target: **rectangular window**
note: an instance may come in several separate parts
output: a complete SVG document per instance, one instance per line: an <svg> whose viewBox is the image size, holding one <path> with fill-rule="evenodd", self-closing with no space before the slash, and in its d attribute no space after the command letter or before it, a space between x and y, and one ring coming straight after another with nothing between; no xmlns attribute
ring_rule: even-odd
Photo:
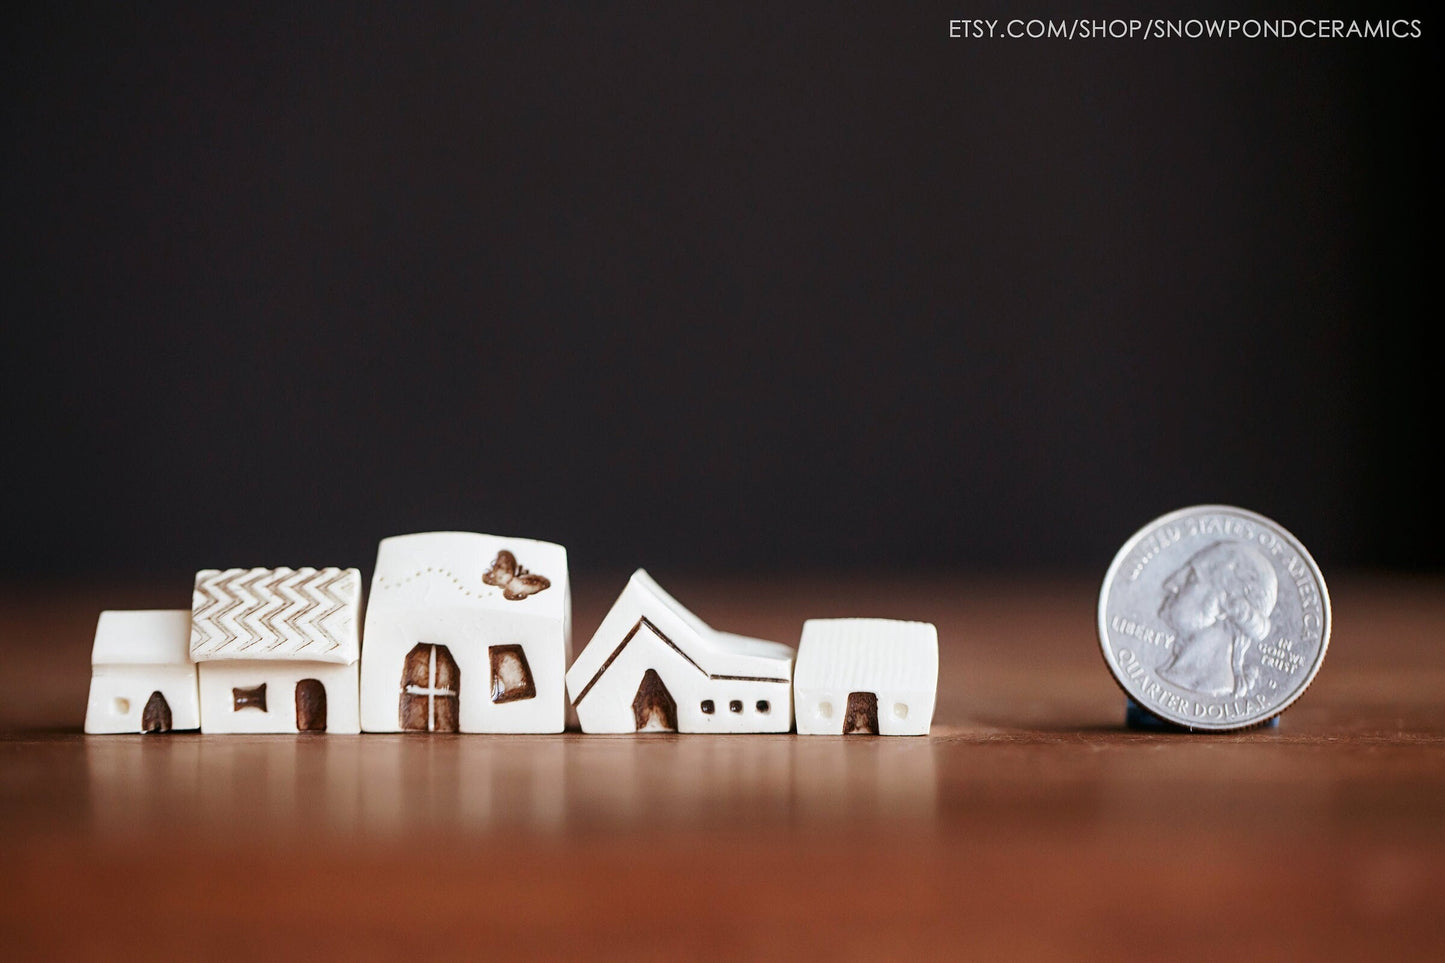
<svg viewBox="0 0 1445 963"><path fill-rule="evenodd" d="M248 708L254 708L267 713L266 682L253 687L236 687L232 688L233 696L233 710L238 711Z"/></svg>

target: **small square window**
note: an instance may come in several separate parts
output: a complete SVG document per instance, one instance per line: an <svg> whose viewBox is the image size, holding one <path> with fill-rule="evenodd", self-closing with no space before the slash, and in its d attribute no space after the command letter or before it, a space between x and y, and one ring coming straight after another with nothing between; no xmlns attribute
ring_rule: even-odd
<svg viewBox="0 0 1445 963"><path fill-rule="evenodd" d="M756 711L761 714L766 714L770 713L770 702L767 700L758 700L756 704Z"/></svg>
<svg viewBox="0 0 1445 963"><path fill-rule="evenodd" d="M713 714L715 711L715 705L714 701L709 699L710 700L703 700L700 705L701 711L705 714Z"/></svg>
<svg viewBox="0 0 1445 963"><path fill-rule="evenodd" d="M734 713L741 713L743 708L741 700L730 700L729 707L730 711Z"/></svg>

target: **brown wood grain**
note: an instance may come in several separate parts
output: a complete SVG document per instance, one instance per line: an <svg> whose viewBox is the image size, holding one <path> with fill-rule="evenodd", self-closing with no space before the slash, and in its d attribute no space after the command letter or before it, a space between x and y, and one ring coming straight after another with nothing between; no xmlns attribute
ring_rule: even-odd
<svg viewBox="0 0 1445 963"><path fill-rule="evenodd" d="M1332 651L1315 684L1277 729L1226 735L1145 734L1122 729L1122 699L1097 654L1092 582L988 582L941 578L921 583L822 580L694 582L669 587L712 623L732 631L795 643L805 617L875 615L934 620L941 634L941 684L934 734L927 738L653 735L80 736L95 618L102 608L185 607L189 590L7 588L0 617L0 858L8 884L0 906L0 955L10 958L238 957L261 945L285 954L361 958L533 957L847 959L998 959L1190 956L1230 958L1439 958L1445 943L1445 588L1439 581L1337 580ZM592 579L576 599L580 646L623 580Z"/></svg>

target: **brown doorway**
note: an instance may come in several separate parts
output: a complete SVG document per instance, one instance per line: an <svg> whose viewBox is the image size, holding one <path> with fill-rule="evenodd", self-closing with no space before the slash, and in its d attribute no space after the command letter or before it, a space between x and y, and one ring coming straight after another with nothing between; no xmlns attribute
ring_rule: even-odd
<svg viewBox="0 0 1445 963"><path fill-rule="evenodd" d="M141 724L141 732L146 733L162 733L171 731L173 723L172 712L162 693L153 690L143 709Z"/></svg>
<svg viewBox="0 0 1445 963"><path fill-rule="evenodd" d="M878 734L877 695L871 692L854 692L849 694L844 720L843 734Z"/></svg>
<svg viewBox="0 0 1445 963"><path fill-rule="evenodd" d="M442 732L457 732L459 727L459 699L460 677L459 668L445 645L419 643L407 655L404 663L400 704L400 726L403 731Z"/></svg>
<svg viewBox="0 0 1445 963"><path fill-rule="evenodd" d="M296 724L299 732L325 732L327 723L327 703L324 685L318 680L309 678L298 681L295 691Z"/></svg>
<svg viewBox="0 0 1445 963"><path fill-rule="evenodd" d="M657 672L653 669L647 669L632 704L637 731L652 731L677 732L676 704Z"/></svg>

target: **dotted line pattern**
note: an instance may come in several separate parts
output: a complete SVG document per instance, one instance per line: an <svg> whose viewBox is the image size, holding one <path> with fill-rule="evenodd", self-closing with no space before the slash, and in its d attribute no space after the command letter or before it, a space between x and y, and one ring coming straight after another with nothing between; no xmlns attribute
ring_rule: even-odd
<svg viewBox="0 0 1445 963"><path fill-rule="evenodd" d="M456 589L468 597L477 598L496 596L498 592L491 588L480 588L475 592L468 588L452 571L442 568L427 567L418 570L411 575L399 578L389 578L382 576L377 579L378 587L384 589L399 588L424 577L437 577L451 582Z"/></svg>

